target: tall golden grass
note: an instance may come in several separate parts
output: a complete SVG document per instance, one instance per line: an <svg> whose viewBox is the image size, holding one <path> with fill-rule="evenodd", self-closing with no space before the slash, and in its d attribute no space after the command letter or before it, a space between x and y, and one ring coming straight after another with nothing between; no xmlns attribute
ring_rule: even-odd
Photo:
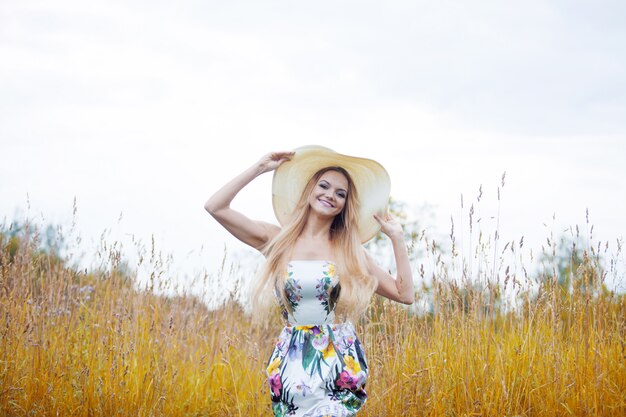
<svg viewBox="0 0 626 417"><path fill-rule="evenodd" d="M0 243L0 416L271 416L264 369L281 324L278 320L264 329L253 328L238 303L231 301L212 311L196 296L164 296L151 289L137 289L132 274L115 267L94 271L77 270L54 254L40 251L36 229L11 238L4 231ZM570 278L577 284L565 291L549 273L537 280L538 292L522 291L518 282L516 309L502 309L496 304L504 289L485 280L482 285L448 276L454 268L442 268L440 257L434 256L433 281L427 291L418 290L418 297L429 297L430 309L420 314L375 297L367 317L356 325L370 363L369 397L359 416L626 416L626 297L610 292L598 283L603 271L597 256L587 252ZM515 282L518 277L507 268L507 282ZM120 259L114 246L110 246L109 258ZM423 242L435 256L436 244Z"/></svg>

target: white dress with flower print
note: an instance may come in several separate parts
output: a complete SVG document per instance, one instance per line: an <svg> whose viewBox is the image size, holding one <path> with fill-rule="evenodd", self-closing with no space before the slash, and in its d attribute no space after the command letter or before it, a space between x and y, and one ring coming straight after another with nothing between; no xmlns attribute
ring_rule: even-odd
<svg viewBox="0 0 626 417"><path fill-rule="evenodd" d="M287 264L287 275L284 289L289 306L283 306L284 314L288 324L282 331L269 360L267 370L274 416L318 417L323 416L345 417L354 416L366 400L365 385L368 373L366 358L353 326L350 322L334 324L334 311L340 288L339 282L334 263L320 260L293 260Z"/></svg>

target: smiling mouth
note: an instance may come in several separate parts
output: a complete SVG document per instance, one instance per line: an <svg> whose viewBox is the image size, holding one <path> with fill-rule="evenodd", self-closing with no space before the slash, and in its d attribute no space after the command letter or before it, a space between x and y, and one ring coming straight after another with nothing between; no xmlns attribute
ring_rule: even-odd
<svg viewBox="0 0 626 417"><path fill-rule="evenodd" d="M334 208L334 205L327 201L322 199L318 199L319 202L323 205L327 207L331 207Z"/></svg>

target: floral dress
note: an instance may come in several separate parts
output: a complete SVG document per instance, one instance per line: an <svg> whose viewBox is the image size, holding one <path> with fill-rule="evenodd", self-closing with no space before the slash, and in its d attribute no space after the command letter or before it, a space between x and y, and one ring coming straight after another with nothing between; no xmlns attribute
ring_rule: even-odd
<svg viewBox="0 0 626 417"><path fill-rule="evenodd" d="M294 260L287 264L287 275L284 288L289 305L282 308L288 324L282 331L268 362L267 373L274 416L318 417L323 416L345 417L354 415L366 400L365 384L367 379L368 369L365 354L351 322L334 324L334 310L340 288L334 263L320 260Z"/></svg>

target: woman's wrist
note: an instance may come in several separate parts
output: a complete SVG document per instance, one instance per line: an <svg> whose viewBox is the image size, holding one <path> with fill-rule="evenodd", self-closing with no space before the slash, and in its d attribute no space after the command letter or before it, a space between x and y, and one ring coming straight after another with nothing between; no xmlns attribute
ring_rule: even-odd
<svg viewBox="0 0 626 417"><path fill-rule="evenodd" d="M388 237L390 238L390 240L400 243L404 243L404 234L402 230L398 230L400 231L395 231L389 234L388 233Z"/></svg>

